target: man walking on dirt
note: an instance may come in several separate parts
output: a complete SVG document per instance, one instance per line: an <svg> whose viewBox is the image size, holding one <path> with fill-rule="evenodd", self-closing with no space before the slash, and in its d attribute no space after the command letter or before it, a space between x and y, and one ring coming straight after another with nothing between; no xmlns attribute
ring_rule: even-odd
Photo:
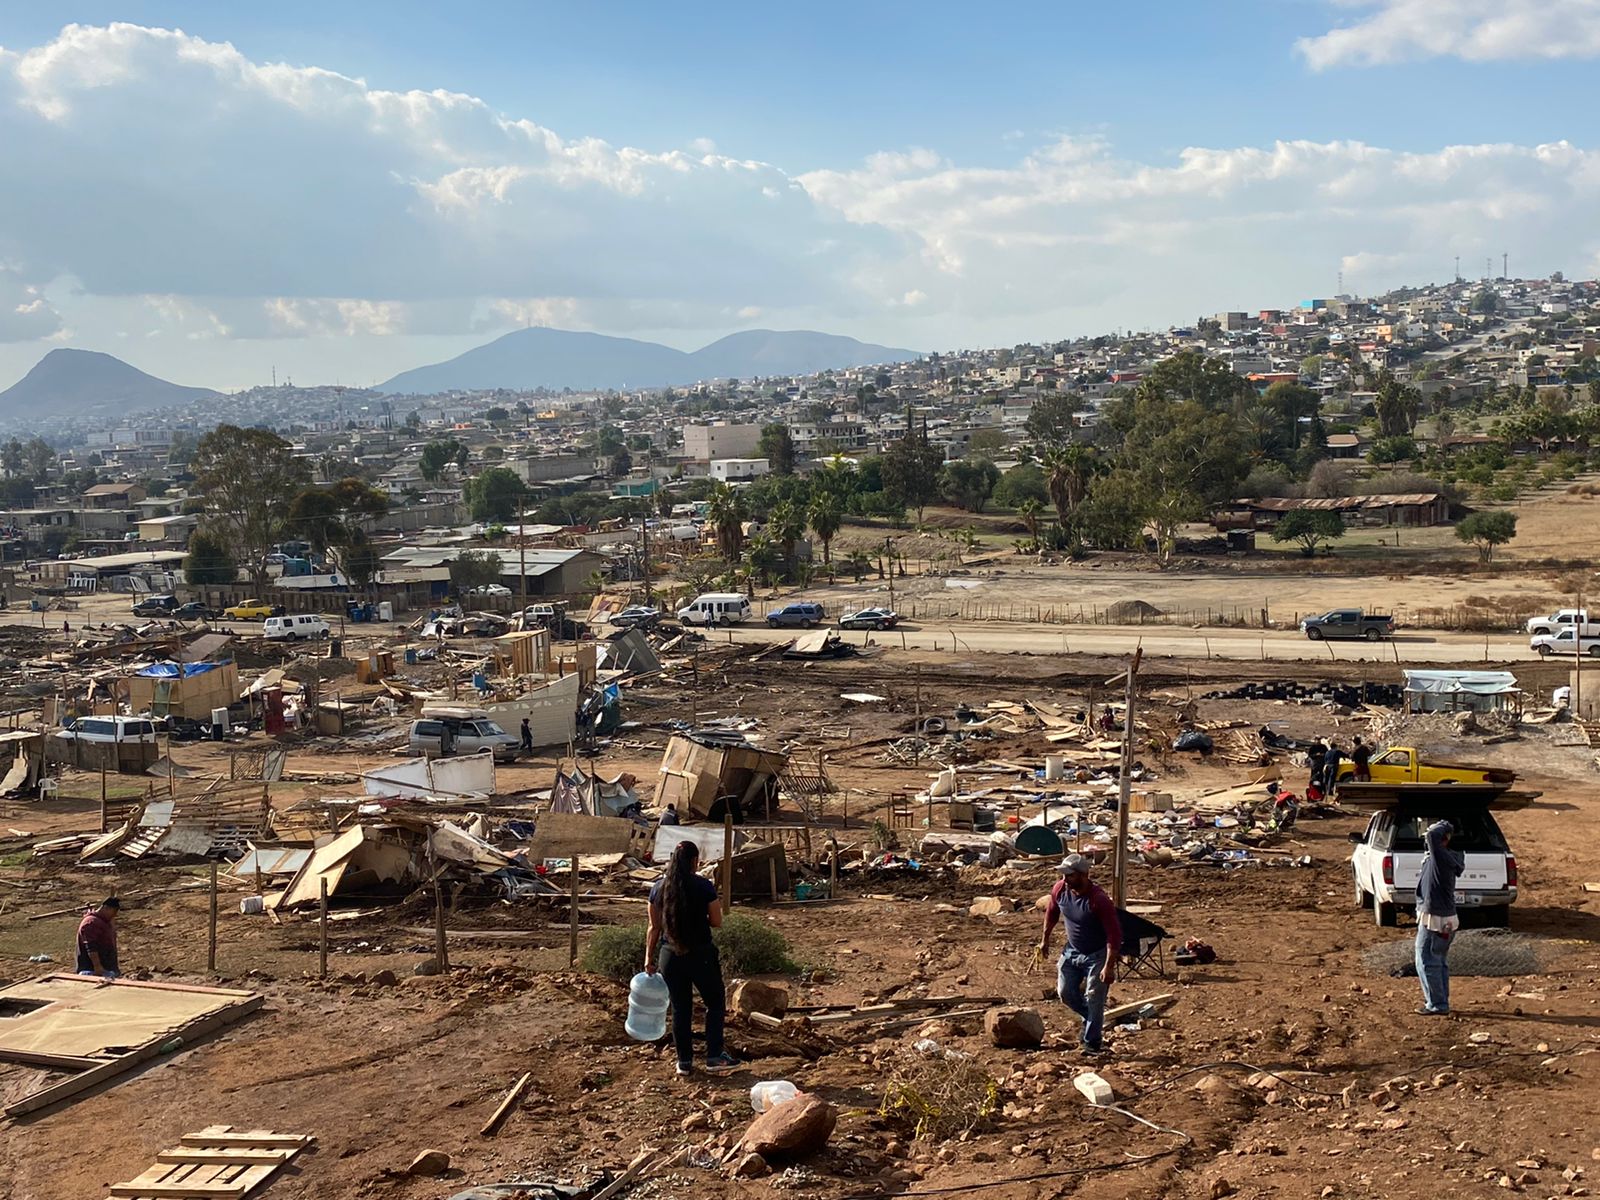
<svg viewBox="0 0 1600 1200"><path fill-rule="evenodd" d="M1050 892L1039 950L1040 958L1048 958L1052 934L1058 921L1065 919L1067 930L1066 942L1058 966L1058 993L1060 1000L1084 1020L1080 1040L1084 1053L1092 1055L1102 1052L1103 1017L1108 989L1114 980L1122 939L1117 909L1109 896L1089 879L1091 864L1083 855L1073 854L1064 858L1057 868L1063 877Z"/></svg>
<svg viewBox="0 0 1600 1200"><path fill-rule="evenodd" d="M77 948L75 969L78 974L97 975L107 979L119 978L115 921L121 906L119 898L110 897L84 916L78 928L76 944Z"/></svg>

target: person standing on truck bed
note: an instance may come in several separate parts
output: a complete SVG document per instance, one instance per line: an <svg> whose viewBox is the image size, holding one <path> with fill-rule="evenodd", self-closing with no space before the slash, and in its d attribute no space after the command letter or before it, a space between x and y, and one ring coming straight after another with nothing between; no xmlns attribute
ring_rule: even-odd
<svg viewBox="0 0 1600 1200"><path fill-rule="evenodd" d="M1440 820L1428 827L1425 834L1426 850L1417 885L1415 962L1425 1004L1416 1010L1420 1015L1449 1015L1449 976L1447 958L1451 942L1460 925L1455 898L1457 880L1465 865L1463 853L1449 848L1454 829L1448 821Z"/></svg>

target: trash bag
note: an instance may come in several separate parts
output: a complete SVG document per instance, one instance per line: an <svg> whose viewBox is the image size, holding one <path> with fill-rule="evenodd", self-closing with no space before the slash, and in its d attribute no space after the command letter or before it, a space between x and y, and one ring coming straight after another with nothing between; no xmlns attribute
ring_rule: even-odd
<svg viewBox="0 0 1600 1200"><path fill-rule="evenodd" d="M1197 751L1203 754L1209 754L1214 749L1214 742L1210 735L1204 731L1191 729L1180 733L1173 743L1173 749L1177 751Z"/></svg>

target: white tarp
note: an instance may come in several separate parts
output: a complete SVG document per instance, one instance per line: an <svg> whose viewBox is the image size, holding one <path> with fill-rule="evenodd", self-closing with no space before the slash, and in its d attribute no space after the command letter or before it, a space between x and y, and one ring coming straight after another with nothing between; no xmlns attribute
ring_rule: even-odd
<svg viewBox="0 0 1600 1200"><path fill-rule="evenodd" d="M1499 695L1519 690L1514 675L1509 672L1476 671L1406 670L1405 675L1405 691L1444 695L1462 694L1485 695Z"/></svg>
<svg viewBox="0 0 1600 1200"><path fill-rule="evenodd" d="M654 863L661 864L667 862L677 845L684 841L694 842L699 849L699 861L702 866L721 861L723 856L725 833L724 828L703 825L697 826L681 826L664 825L658 826L651 856ZM750 838L737 828L734 832L733 845L736 853Z"/></svg>
<svg viewBox="0 0 1600 1200"><path fill-rule="evenodd" d="M516 699L484 705L484 710L510 734L520 737L520 723L525 718L529 719L534 747L565 746L575 739L580 677L573 673L535 689Z"/></svg>

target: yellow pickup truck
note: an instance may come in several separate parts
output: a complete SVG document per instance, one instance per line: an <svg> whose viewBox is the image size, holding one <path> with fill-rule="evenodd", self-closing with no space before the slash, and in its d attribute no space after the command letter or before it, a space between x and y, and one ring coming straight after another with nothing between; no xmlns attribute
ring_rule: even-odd
<svg viewBox="0 0 1600 1200"><path fill-rule="evenodd" d="M1369 763L1371 782L1392 784L1407 783L1450 784L1511 784L1516 780L1515 771L1465 764L1423 760L1414 747L1393 746L1375 753ZM1353 765L1341 764L1340 781L1347 782L1354 778Z"/></svg>
<svg viewBox="0 0 1600 1200"><path fill-rule="evenodd" d="M225 617L238 620L263 619L274 614L274 606L258 599L251 598L237 603L224 609L222 613Z"/></svg>

